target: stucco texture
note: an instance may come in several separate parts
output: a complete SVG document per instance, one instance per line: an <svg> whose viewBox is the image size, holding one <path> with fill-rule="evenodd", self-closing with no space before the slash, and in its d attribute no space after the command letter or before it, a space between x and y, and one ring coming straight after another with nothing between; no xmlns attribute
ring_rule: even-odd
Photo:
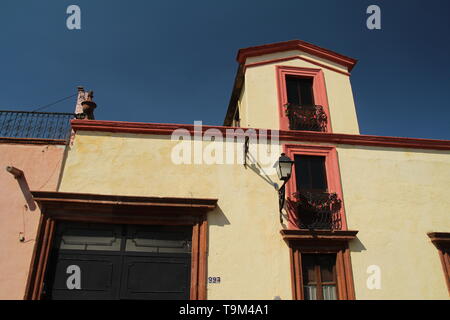
<svg viewBox="0 0 450 320"><path fill-rule="evenodd" d="M369 147L339 146L338 152L346 213L349 229L359 230L358 239L350 244L357 299L448 299L449 295L446 285L443 271L437 250L428 237L427 232L450 232L450 198L447 193L450 179L450 151L441 151L373 148ZM366 285L368 275L367 268L371 265L379 266L381 273L381 289L369 290Z"/></svg>
<svg viewBox="0 0 450 320"><path fill-rule="evenodd" d="M32 200L29 190L55 191L58 183L65 146L44 145L0 144L0 256L0 299L23 299L29 270L31 257L34 245L40 214L40 210ZM17 179L5 170L5 166L14 166L24 172L24 178ZM24 238L23 243L18 239L22 234Z"/></svg>

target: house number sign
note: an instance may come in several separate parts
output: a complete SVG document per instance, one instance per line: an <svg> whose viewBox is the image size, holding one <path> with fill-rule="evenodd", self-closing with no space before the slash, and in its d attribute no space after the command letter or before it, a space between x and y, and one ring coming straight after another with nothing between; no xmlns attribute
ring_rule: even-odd
<svg viewBox="0 0 450 320"><path fill-rule="evenodd" d="M208 277L208 283L217 284L219 284L221 282L221 278L219 277Z"/></svg>

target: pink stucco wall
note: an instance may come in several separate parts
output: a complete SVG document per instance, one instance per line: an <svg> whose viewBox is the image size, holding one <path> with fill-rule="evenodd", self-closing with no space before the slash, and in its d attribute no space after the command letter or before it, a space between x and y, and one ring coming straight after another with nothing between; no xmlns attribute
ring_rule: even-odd
<svg viewBox="0 0 450 320"><path fill-rule="evenodd" d="M64 154L65 147L61 145L6 144L0 141L0 299L23 299L31 260L40 213L38 206L28 198L27 189L47 191L56 191ZM4 167L13 166L23 171L25 179L16 180ZM24 237L23 243L19 240L21 233Z"/></svg>

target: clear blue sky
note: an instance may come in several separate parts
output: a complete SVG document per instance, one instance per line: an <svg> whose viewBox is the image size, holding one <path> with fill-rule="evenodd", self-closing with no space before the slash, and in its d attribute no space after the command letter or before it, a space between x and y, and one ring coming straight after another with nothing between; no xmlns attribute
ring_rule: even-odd
<svg viewBox="0 0 450 320"><path fill-rule="evenodd" d="M0 109L31 110L75 93L77 84L94 91L97 104L96 119L170 123L191 123L195 120L201 120L206 124L221 125L226 111L237 66L235 57L238 48L294 39L301 39L360 60L351 75L361 134L450 139L450 0L411 1L341 0L319 1L286 0L166 1L131 0L127 1L96 0L44 1L1 0L0 5L1 66L0 71ZM382 13L382 31L371 31L366 28L366 7L371 4L380 5ZM67 30L66 25L66 9L72 3L81 7L81 30ZM73 112L75 102L74 98L49 107L48 111Z"/></svg>

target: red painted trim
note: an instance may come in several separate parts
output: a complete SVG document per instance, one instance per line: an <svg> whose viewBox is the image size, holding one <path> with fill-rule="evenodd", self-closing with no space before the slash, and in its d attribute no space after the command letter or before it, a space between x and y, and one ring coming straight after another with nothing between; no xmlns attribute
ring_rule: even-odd
<svg viewBox="0 0 450 320"><path fill-rule="evenodd" d="M244 73L247 68L264 65L268 64L275 63L283 62L296 59L302 60L333 71L347 76L351 76L349 72L342 71L336 68L332 67L326 65L304 57L296 56L290 56L288 57L282 58L269 60L261 61L262 62L251 63L244 66Z"/></svg>
<svg viewBox="0 0 450 320"><path fill-rule="evenodd" d="M66 145L67 141L66 140L54 139L48 139L28 138L18 138L4 137L0 137L0 143L17 144L28 144L49 145Z"/></svg>
<svg viewBox="0 0 450 320"><path fill-rule="evenodd" d="M412 138L381 136L328 133L305 131L282 130L278 132L279 141L295 141L349 145L354 145L378 147L405 148L439 150L450 150L450 140L443 140ZM115 121L85 120L71 120L72 128L76 131L85 131L108 132L139 134L162 135L171 135L175 129L186 129L192 136L194 132L194 125L188 124L163 124ZM261 129L256 128L242 128L219 126L206 126L205 124L202 128L202 133L209 129L216 129L226 135L226 130L236 130L240 129L245 131L249 129L253 129L258 135ZM266 130L268 134L276 134L276 131Z"/></svg>
<svg viewBox="0 0 450 320"><path fill-rule="evenodd" d="M342 223L342 230L347 230L347 226L341 181L336 148L333 146L315 146L292 144L283 144L283 152L293 160L294 156L299 154L304 155L321 156L325 156L325 164L328 188L328 192L335 192L342 201L342 206L340 212ZM296 178L294 173L286 185L286 190L287 198L292 197L292 195L296 190ZM294 212L288 212L288 227L291 229L298 229L294 222Z"/></svg>
<svg viewBox="0 0 450 320"><path fill-rule="evenodd" d="M316 56L339 64L347 67L348 71L351 71L356 64L358 60L337 53L327 49L299 40L290 40L292 41L281 42L246 48L241 49L238 51L237 60L239 63L243 64L248 57L258 56L272 53L276 52L294 50L299 50Z"/></svg>
<svg viewBox="0 0 450 320"><path fill-rule="evenodd" d="M332 128L327 97L325 81L323 72L321 69L317 69L282 66L276 66L276 74L278 97L278 104L281 130L289 130L289 121L286 115L284 106L288 103L287 97L286 80L286 76L291 75L301 77L313 78L313 89L314 101L316 105L322 105L327 116L327 131L328 133L332 132Z"/></svg>

